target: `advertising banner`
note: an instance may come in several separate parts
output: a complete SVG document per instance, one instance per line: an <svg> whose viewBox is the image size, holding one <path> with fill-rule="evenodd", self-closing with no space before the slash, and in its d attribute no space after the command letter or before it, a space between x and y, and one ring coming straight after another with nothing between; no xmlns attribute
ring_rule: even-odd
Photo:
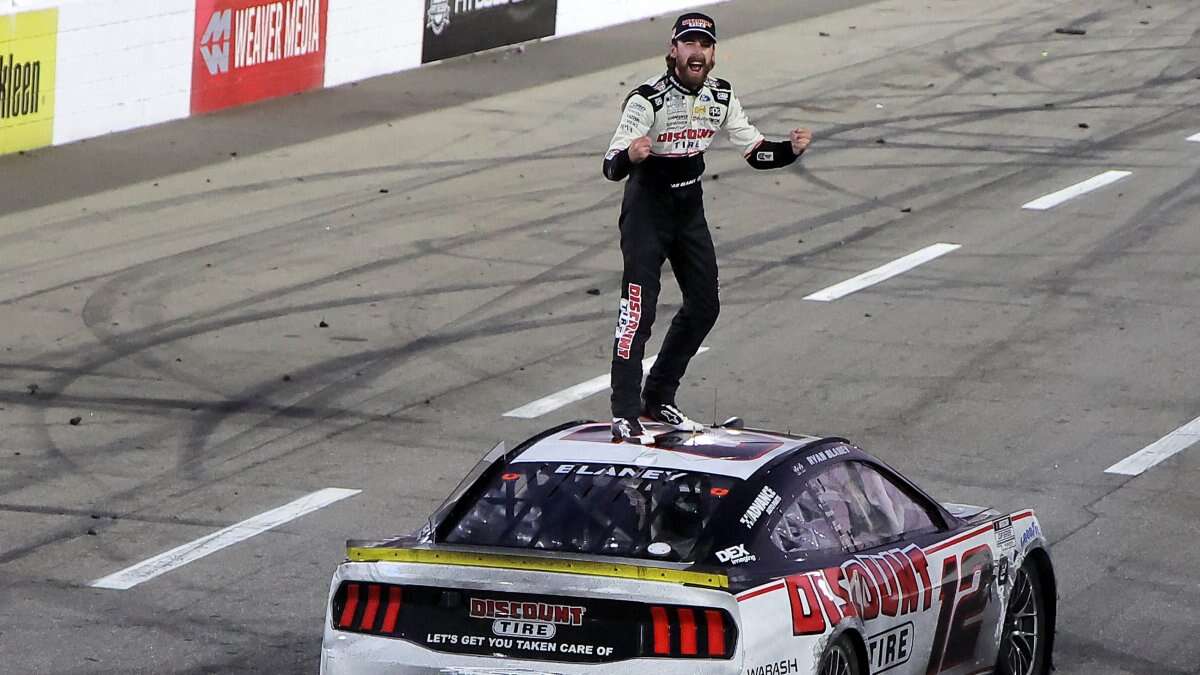
<svg viewBox="0 0 1200 675"><path fill-rule="evenodd" d="M557 0L426 0L426 17L421 62L426 63L553 35L557 16Z"/></svg>
<svg viewBox="0 0 1200 675"><path fill-rule="evenodd" d="M192 80L191 113L196 114L323 87L324 76L328 0L197 0Z"/></svg>
<svg viewBox="0 0 1200 675"><path fill-rule="evenodd" d="M49 145L53 139L54 95L58 20L58 9L44 10L0 17L0 154L9 153Z"/></svg>

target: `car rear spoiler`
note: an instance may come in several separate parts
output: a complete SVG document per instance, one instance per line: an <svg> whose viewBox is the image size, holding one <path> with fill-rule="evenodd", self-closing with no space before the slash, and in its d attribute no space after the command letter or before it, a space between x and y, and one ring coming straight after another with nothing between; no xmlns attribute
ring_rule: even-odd
<svg viewBox="0 0 1200 675"><path fill-rule="evenodd" d="M573 557L506 554L473 550L455 550L425 546L408 546L382 545L376 542L348 540L346 555L347 561L363 563L391 562L433 565L448 565L546 572L664 582L725 590L729 590L729 580L726 574L714 571L700 571L655 565L620 562L599 558L593 559Z"/></svg>

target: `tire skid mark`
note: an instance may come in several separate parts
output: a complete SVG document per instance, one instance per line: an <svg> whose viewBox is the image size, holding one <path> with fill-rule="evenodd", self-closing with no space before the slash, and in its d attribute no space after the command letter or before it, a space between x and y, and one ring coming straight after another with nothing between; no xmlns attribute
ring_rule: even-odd
<svg viewBox="0 0 1200 675"><path fill-rule="evenodd" d="M138 522L203 527L222 528L230 524L226 521L207 519L183 518L175 516L142 515L120 514L110 511L86 509L69 509L58 507L47 507L43 506L0 503L0 511L17 513L64 516L83 518L90 520L106 519L111 520L121 520Z"/></svg>
<svg viewBox="0 0 1200 675"><path fill-rule="evenodd" d="M1186 213L1185 209L1200 204L1200 182L1200 169L1196 169L1184 180L1162 191L1140 208L1129 218L1104 236L1070 265L1067 271L1045 279L1049 291L1055 295L1065 292L1075 284L1080 273L1089 270L1150 240L1165 227L1179 227L1185 224L1184 220L1173 222L1168 216L1178 211Z"/></svg>
<svg viewBox="0 0 1200 675"><path fill-rule="evenodd" d="M241 414L278 416L283 418L304 420L334 416L378 422L385 420L376 416L359 413L347 408L312 408L303 406L279 404L260 399L248 400L229 399L217 400L130 396L91 396L67 394L60 394L37 405L31 405L29 396L25 394L0 391L0 403L16 406L34 407L39 410L68 409L86 408L90 410L118 411L128 413L157 413L202 411L218 415L231 414L235 410ZM121 446L128 446L129 441L124 441ZM112 453L99 453L107 456Z"/></svg>
<svg viewBox="0 0 1200 675"><path fill-rule="evenodd" d="M498 296L488 299L445 324L431 335L464 331L464 335L472 335L471 326L485 326L494 319L488 317L489 309L495 308L506 300L519 297L530 290L552 280L564 270L574 269L576 261L594 256L601 247L608 247L607 242L601 242L502 292ZM341 396L344 389L363 386L381 377L400 365L403 359L411 355L404 347L399 352L382 351L376 356L370 356L371 352L359 352L352 367L356 374L320 390L306 399L323 401ZM212 414L196 420L186 442L186 449L180 465L187 467L199 466L197 461L207 448L208 440L227 416ZM539 303L506 312L502 317L529 315L539 311L543 307L560 307L562 298L580 298L576 290L567 294L561 293ZM519 230L536 229L560 219L562 215L557 214L520 224ZM413 347L438 344L428 336L422 336L406 344ZM262 393L257 387L250 392L243 392L240 397L253 399ZM256 431L256 425L237 434L234 438ZM589 213L597 207L590 206L580 210L580 214ZM452 347L457 340L451 340L443 345ZM368 376L367 370L376 371ZM340 369L334 364L332 370Z"/></svg>
<svg viewBox="0 0 1200 675"><path fill-rule="evenodd" d="M450 346L469 340L542 329L555 326L568 326L609 317L607 311L559 316L547 319L503 323L495 321L438 336L427 336L393 347L329 359L298 372L298 378L313 379L328 374L356 369L363 372L362 380L374 379L379 373L368 372L372 366L390 370L394 359L413 356L444 346ZM202 472L198 470L202 464L215 458L199 456L143 483L107 496L109 503L139 496L153 489L166 489L179 483L181 478L190 473L200 475L181 490L169 493L162 501L175 501L248 470L289 457L374 422L370 420L360 420L325 432L318 438L225 472L214 469ZM288 437L300 434L325 418L316 418L312 424L301 427L288 426L282 434L249 446L239 446L237 441L259 429L262 423L242 431L218 445L217 450L231 445L236 452L220 458L228 463L259 451ZM83 536L81 528L77 525L61 528L31 544L0 553L0 564L7 563L27 556L48 545ZM392 419L406 411L423 406L428 394L419 394L413 401L401 405L383 416ZM484 382L474 381L451 387L435 395L439 397L476 387ZM356 401L357 407L374 400L391 400L395 398L393 389ZM309 406L317 399L326 397L335 385L331 385L304 399ZM522 366L515 365L505 371L489 377L488 381L509 376ZM523 363L524 368L556 356L551 354ZM136 514L153 507L144 506L132 512Z"/></svg>
<svg viewBox="0 0 1200 675"><path fill-rule="evenodd" d="M892 116L887 118L834 126L821 132L822 141L835 139L844 133L893 124L947 116L954 116L959 123L986 121L994 115L993 110L980 113L964 112L938 113L927 115ZM1175 84L1192 79L1197 69L1193 67L1186 72L1173 77L1157 77L1133 86L1097 92L1088 92L1064 103L1069 104L1101 99L1122 94L1141 93L1145 87ZM946 88L914 102L913 107L924 105L941 99L958 90L967 81L972 72L960 73L960 78ZM955 50L943 58L949 68L954 69L954 58L976 55L982 47ZM1016 106L1002 109L996 113L1040 112L1045 108L1030 106ZM774 104L780 109L793 109L804 101L788 100ZM906 130L913 133L934 131L944 133L938 124L932 126ZM954 42L952 37L938 40L902 52L932 47L943 41ZM1125 51L1101 50L1091 54L1095 56L1112 56ZM962 146L941 146L932 145L930 149L962 150ZM1010 20L1023 26L1031 22L1028 18ZM1006 152L1003 148L992 147L978 148L996 152ZM1145 51L1159 55L1163 50L1148 47ZM1051 147L1044 150L1049 153L1056 152L1059 148ZM1042 13L1049 16L1054 8L1050 8ZM869 84L865 77L859 77L864 85ZM1191 106L1190 102L1183 101L1180 106ZM982 30L993 26L985 25L977 27ZM1019 27L1010 32L1020 31ZM1187 51L1183 46L1180 51Z"/></svg>
<svg viewBox="0 0 1200 675"><path fill-rule="evenodd" d="M376 261L315 280L305 282L240 300L223 307L168 322L165 326L137 330L122 334L120 342L96 347L85 348L84 352L100 352L78 367L79 375L67 375L50 383L42 400L53 397L89 371L100 368L154 346L182 338L199 334L197 330L177 329L168 334L167 339L154 333L158 330L192 322L196 318L219 315L231 309L239 309L346 278L421 257L424 255L418 251L384 261ZM571 212L561 213L535 221L515 224L490 233L471 233L450 238L443 246L459 246L497 239L516 232L540 227L557 219L590 213L611 199L605 196L600 202ZM176 258L191 257L196 252L188 252L149 263L138 265L106 285L106 291L114 297L124 285L153 272L155 266L170 268L174 266ZM80 467L69 459L53 442L43 413L39 434L54 463L73 473L81 473ZM85 321L90 324L109 323L106 309L101 305L90 312L88 306L99 293L89 299L84 311ZM203 248L215 253L232 242L221 242ZM245 397L237 397L233 406L233 411L240 410L245 403ZM194 435L189 448L196 450ZM49 469L41 472L43 476L52 475Z"/></svg>
<svg viewBox="0 0 1200 675"><path fill-rule="evenodd" d="M81 227L92 227L96 218L140 215L220 199L246 196L303 183L318 183L392 174L414 174L413 179L426 179L417 182L416 188L424 187L443 180L439 178L429 179L428 172L435 169L464 169L468 170L498 168L516 162L587 158L592 157L595 153L575 151L563 152L577 147L575 143L553 146L539 151L508 156L467 159L413 161L368 167L303 174L264 180L256 182L208 189L126 205L39 225L35 228L39 234L64 234ZM30 230L0 236L0 246L27 241Z"/></svg>
<svg viewBox="0 0 1200 675"><path fill-rule="evenodd" d="M347 192L320 196L293 203L290 208L321 207L323 212L307 215L297 220L250 232L168 256L201 254L206 248L229 246L277 235L282 236L292 234L295 227L305 225L319 226L324 219L352 209L364 209L385 201L387 197L374 193L364 196L355 194L367 191L355 189ZM190 228L183 232L173 231L152 234L91 249L89 253L98 253L142 246L162 240L169 241L179 238L189 238L201 234L224 231L247 219L263 215L269 217L278 210L278 206L266 206L257 211L249 213L240 213L209 222L201 227ZM38 261L25 266L6 269L0 276L18 274L29 269L42 269L51 265L71 261L76 254L68 254L61 257ZM0 306L39 295L47 291L34 291L19 297L0 301ZM430 181L426 175L421 177L427 179L412 188L418 190L438 180L451 180L455 177L443 177ZM325 205L331 202L336 203L343 200L354 200L340 206L330 208ZM247 254L255 252L238 246L234 253ZM120 272L109 272L91 277L104 278ZM159 258L137 264L150 264L163 260ZM76 280L57 288L80 282Z"/></svg>
<svg viewBox="0 0 1200 675"><path fill-rule="evenodd" d="M247 245L257 238L283 234L302 225L316 225L323 220L352 209L361 208L379 199L377 194L370 197L331 207L326 207L320 212L307 215L299 219L262 230L241 234L229 239L207 243L191 249L136 263L129 268L89 276L91 280L106 279L124 274L147 273L144 268L162 267L178 264L178 260L205 255L212 255L227 247L233 247L236 253L246 255L256 252ZM191 237L197 232L224 230L244 219L245 214L238 214L206 224L202 229L190 229L182 233L172 232L165 235L155 235L132 241L138 243L161 238L166 240ZM81 282L76 280L45 290L31 291L19 297L0 301L0 306L12 304L38 296L50 290L57 290ZM34 263L28 266L37 270L58 262L70 261L73 254L62 258ZM338 195L331 197L320 197L301 204L307 205L323 205L327 202L346 198ZM93 249L88 253L102 253L109 250L130 246L128 241ZM267 207L250 215L269 214L274 211L276 207ZM20 272L24 268L14 268L3 273L8 274Z"/></svg>
<svg viewBox="0 0 1200 675"><path fill-rule="evenodd" d="M476 161L450 162L446 164L457 167L467 164L467 168L449 174L429 176L427 172L415 176L412 182L400 183L394 187L401 194L408 192L417 192L432 185L472 177L491 170L504 168L506 160L481 159ZM299 220L245 234L235 238L213 243L209 246L228 246L246 239L276 234L291 234L296 225L313 219L318 216L307 216ZM29 292L18 297L0 300L1 306L32 298L47 292L110 276L120 272L107 272L56 285L52 288ZM387 201L391 198L374 192L368 197L350 204L345 208L328 212L320 216L333 215L349 208L361 208ZM123 207L76 219L80 225L91 226L95 217L103 216L108 218L133 212L139 207ZM341 198L347 198L360 190L354 189L349 196L345 193L316 197L299 205L323 203ZM150 211L182 205L173 201L179 199L193 200L193 195L156 201ZM208 229L220 229L245 218L244 213L210 225ZM92 250L93 253L115 248L129 246L131 242L122 242ZM445 205L437 204L429 207L428 212L441 212ZM173 256L200 253L206 246ZM418 209L410 209L407 213L410 217L425 212ZM544 192L549 195L560 192L553 188L528 193ZM548 152L553 152L572 145L553 146ZM541 159L541 153L531 153L527 159ZM200 193L199 202L211 199L206 193ZM141 243L159 236L152 235L134 242ZM21 269L1 271L0 275L17 272ZM509 199L520 199L523 195L514 193ZM39 267L43 267L52 260L35 263ZM191 236L197 230L189 230L182 236ZM265 207L264 212L271 212L276 207ZM163 260L159 259L138 264L154 263ZM291 184L287 181L271 181L275 183ZM179 236L171 232L168 237Z"/></svg>
<svg viewBox="0 0 1200 675"><path fill-rule="evenodd" d="M255 247L253 241L260 238L256 233L235 237L237 244L230 253L223 250L231 247L228 240L207 245L197 250L189 251L145 264L139 264L111 277L88 297L81 314L84 325L97 340L98 344L83 349L92 352L106 349L113 355L168 377L180 384L189 385L203 392L220 395L222 390L183 368L177 368L144 349L123 350L128 333L115 334L109 327L113 322L113 310L129 292L145 280L157 278L151 289L158 288L158 293L141 293L136 296L146 299L137 306L144 307L155 304L154 299L162 297L171 290L181 277L186 282L188 274L179 270L186 267L177 264L176 259L196 258L199 250L227 261L254 255L271 246L268 240ZM309 223L318 223L349 208L357 208L356 204L336 206L293 222L292 227ZM74 381L54 382L54 392L64 391ZM80 370L85 372L91 369L83 366ZM311 200L322 204L324 199Z"/></svg>
<svg viewBox="0 0 1200 675"><path fill-rule="evenodd" d="M372 422L362 421L333 430L317 439L289 449L277 455L261 458L249 465L226 471L223 475L210 471L208 477L166 497L163 501L182 499L195 492L251 469L288 458L318 444L327 442L343 434L360 428ZM611 318L607 312L589 314L566 316L553 320L545 320L537 322L525 322L499 328L483 326L463 335L463 340L525 330L537 330L554 325L576 325ZM117 501L138 495L148 489L151 483L163 487L178 483L178 472L168 472L162 476L109 497L109 501ZM63 529L57 537L48 538L37 543L13 552L12 559L24 557L47 545L83 536L77 527ZM558 351L524 363L525 367L554 358L579 346L570 343ZM283 437L298 432L293 431L245 449L233 458L251 454ZM402 405L385 415L393 419L401 412L423 405L419 395L418 400ZM476 387L481 382L470 382L451 388L435 396L439 397ZM366 401L381 399L393 400L394 391L390 390L370 397ZM514 367L489 379L498 379L515 373L520 366ZM455 339L446 344L454 344L461 340ZM670 306L664 306L664 311L671 310ZM138 512L152 507L144 506Z"/></svg>
<svg viewBox="0 0 1200 675"><path fill-rule="evenodd" d="M388 258L373 261L324 276L260 293L208 310L122 334L122 341L137 341L140 336L171 328L175 325L224 314L297 293L315 289L328 284L370 274L389 267L420 258L423 254L419 250ZM128 277L111 280L109 284L115 286L104 292L114 296L120 292L115 287L155 273L159 270L176 271L180 260L202 255L215 256L223 255L226 248L241 250L247 245L245 240L270 234L294 232L295 226L306 221L324 218L354 206L348 206L333 211L311 216L262 231L239 236L233 239L213 243L200 248L141 263L120 273ZM522 230L551 222L554 217L569 217L587 212L603 203L530 223L520 223L501 230L485 233L469 233L449 238L445 247L467 246L494 240ZM422 245L419 240L414 246ZM92 297L102 292L98 290Z"/></svg>
<svg viewBox="0 0 1200 675"><path fill-rule="evenodd" d="M985 187L996 187L1004 181L1024 176L1030 169L1029 163L1012 162L985 167L971 174L950 177L884 197L878 198L881 205L890 201L909 200L930 194L940 194L958 182L997 171L1003 171L1003 175L989 181L985 185L962 194L952 194L945 199L939 200L938 205L944 208L954 202L979 193ZM1173 109L1155 118L1115 133L1103 139L1085 139L1058 150L1057 157L1077 157L1081 155L1098 153L1118 147L1128 138L1133 137L1177 117L1191 113L1186 109ZM777 230L783 229L785 237L807 230L797 229L803 221L746 237L727 244L732 250L737 251L747 247L769 243ZM799 254L788 259L786 263L765 265L762 271L802 261L806 254ZM810 169L797 174L807 181L819 177L818 173ZM1032 165L1039 169L1053 167L1054 163ZM829 217L825 215L815 218L819 222L824 223ZM849 218L852 214L842 214L842 219ZM846 209L830 212L835 214ZM830 184L834 181L822 181ZM894 219L898 222L904 219Z"/></svg>

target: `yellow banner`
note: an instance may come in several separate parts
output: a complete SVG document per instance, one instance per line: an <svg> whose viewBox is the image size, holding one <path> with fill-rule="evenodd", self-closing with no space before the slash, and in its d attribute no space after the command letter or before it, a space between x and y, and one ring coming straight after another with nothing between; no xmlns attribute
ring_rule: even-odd
<svg viewBox="0 0 1200 675"><path fill-rule="evenodd" d="M8 153L50 145L53 140L53 127L58 9L0 16L0 154Z"/></svg>

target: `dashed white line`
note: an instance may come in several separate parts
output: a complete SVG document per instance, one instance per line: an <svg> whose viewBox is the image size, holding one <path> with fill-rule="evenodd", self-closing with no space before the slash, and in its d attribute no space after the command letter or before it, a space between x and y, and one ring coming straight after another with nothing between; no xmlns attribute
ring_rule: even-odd
<svg viewBox="0 0 1200 675"><path fill-rule="evenodd" d="M1197 133L1187 138L1186 141L1195 142L1200 142L1200 133Z"/></svg>
<svg viewBox="0 0 1200 675"><path fill-rule="evenodd" d="M189 563L336 502L358 494L361 490L326 488L196 540L175 548L92 582L91 587L118 590L126 590Z"/></svg>
<svg viewBox="0 0 1200 675"><path fill-rule="evenodd" d="M960 248L959 244L938 243L920 250L877 268L807 296L803 299L813 301L830 302L889 279Z"/></svg>
<svg viewBox="0 0 1200 675"><path fill-rule="evenodd" d="M1132 172L1111 170L1103 173L1076 184L1026 203L1021 208L1031 210L1048 210L1074 198L1116 182L1132 174Z"/></svg>
<svg viewBox="0 0 1200 675"><path fill-rule="evenodd" d="M533 419L541 416L575 402L606 390L610 387L610 374L604 374L532 402L503 414L506 417ZM657 359L657 355L643 359L643 372L647 372ZM702 346L696 354L702 354L710 349Z"/></svg>
<svg viewBox="0 0 1200 675"><path fill-rule="evenodd" d="M1200 440L1200 418L1196 418L1150 445L1106 469L1105 473L1136 476L1176 454L1186 449Z"/></svg>

